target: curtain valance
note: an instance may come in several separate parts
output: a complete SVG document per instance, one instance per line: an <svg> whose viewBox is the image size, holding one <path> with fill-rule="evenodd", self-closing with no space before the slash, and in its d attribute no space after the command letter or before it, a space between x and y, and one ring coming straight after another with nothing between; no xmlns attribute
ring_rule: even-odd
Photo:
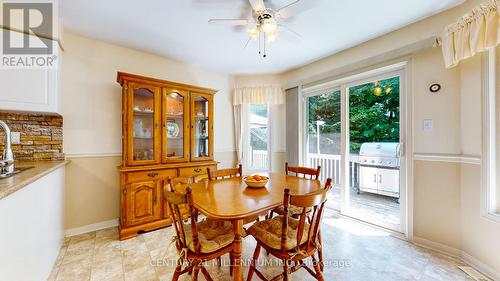
<svg viewBox="0 0 500 281"><path fill-rule="evenodd" d="M250 104L284 104L284 93L280 86L257 86L255 87L238 87L234 89L233 105Z"/></svg>
<svg viewBox="0 0 500 281"><path fill-rule="evenodd" d="M500 0L490 0L475 8L470 12L462 17L457 22L446 27L442 41L442 49L444 57L445 65L448 68L455 66L462 60L466 59L473 56L479 52L485 51L489 48L494 47L500 43L499 24L500 17L499 14L499 6Z"/></svg>

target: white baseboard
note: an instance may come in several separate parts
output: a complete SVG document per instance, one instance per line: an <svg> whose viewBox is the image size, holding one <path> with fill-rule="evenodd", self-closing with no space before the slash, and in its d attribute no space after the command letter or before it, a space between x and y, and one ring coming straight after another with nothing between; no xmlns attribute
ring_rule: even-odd
<svg viewBox="0 0 500 281"><path fill-rule="evenodd" d="M68 237L95 231L108 228L117 226L119 225L118 221L118 217L114 219L97 223L83 226L75 228L67 229L65 231L65 236Z"/></svg>
<svg viewBox="0 0 500 281"><path fill-rule="evenodd" d="M500 281L500 273L495 270L488 265L482 262L478 259L472 256L464 251L436 242L431 241L420 237L414 237L413 243L419 246L453 257L461 259L463 261L491 279Z"/></svg>
<svg viewBox="0 0 500 281"><path fill-rule="evenodd" d="M487 265L476 258L472 256L465 252L462 252L462 257L463 261L470 265L483 274L490 278L494 280L500 280L500 273L496 271L488 265Z"/></svg>
<svg viewBox="0 0 500 281"><path fill-rule="evenodd" d="M414 236L413 241L413 243L424 248L430 249L443 254L457 258L461 258L461 255L462 251L453 247L449 246L436 242L425 239L420 237Z"/></svg>

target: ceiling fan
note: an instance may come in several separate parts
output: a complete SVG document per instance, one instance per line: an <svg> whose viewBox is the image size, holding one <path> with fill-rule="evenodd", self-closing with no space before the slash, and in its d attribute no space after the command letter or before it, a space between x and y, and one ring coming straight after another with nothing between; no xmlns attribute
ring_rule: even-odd
<svg viewBox="0 0 500 281"><path fill-rule="evenodd" d="M221 24L233 26L246 26L249 34L249 37L244 47L245 49L252 39L259 42L259 52L264 58L267 57L266 48L266 42L271 42L275 40L278 29L281 28L290 32L299 38L303 38L300 34L294 31L283 24L282 20L287 19L293 16L293 11L292 6L296 6L302 0L295 0L277 9L272 9L266 6L263 0L248 0L252 9L252 16L247 19L210 19L208 23L217 24Z"/></svg>

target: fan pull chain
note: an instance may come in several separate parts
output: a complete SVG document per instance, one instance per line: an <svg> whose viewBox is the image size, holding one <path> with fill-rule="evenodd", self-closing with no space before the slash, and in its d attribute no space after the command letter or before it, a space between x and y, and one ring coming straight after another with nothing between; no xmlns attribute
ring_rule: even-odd
<svg viewBox="0 0 500 281"><path fill-rule="evenodd" d="M258 36L259 40L258 39L259 43L258 41L259 45L259 56L261 53L261 33L259 30Z"/></svg>
<svg viewBox="0 0 500 281"><path fill-rule="evenodd" d="M266 48L266 34L264 31L264 41L263 45L264 43L264 49L263 47L264 51L263 57L265 58L267 57Z"/></svg>

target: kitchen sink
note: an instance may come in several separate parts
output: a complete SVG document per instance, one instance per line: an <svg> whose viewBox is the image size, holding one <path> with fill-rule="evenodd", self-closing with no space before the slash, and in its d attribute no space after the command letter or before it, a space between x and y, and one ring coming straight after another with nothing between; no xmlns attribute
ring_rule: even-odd
<svg viewBox="0 0 500 281"><path fill-rule="evenodd" d="M10 177L17 174L21 172L29 169L34 168L34 166L25 166L27 167L23 167L15 168L14 172L9 174L0 174L0 180L3 179Z"/></svg>

